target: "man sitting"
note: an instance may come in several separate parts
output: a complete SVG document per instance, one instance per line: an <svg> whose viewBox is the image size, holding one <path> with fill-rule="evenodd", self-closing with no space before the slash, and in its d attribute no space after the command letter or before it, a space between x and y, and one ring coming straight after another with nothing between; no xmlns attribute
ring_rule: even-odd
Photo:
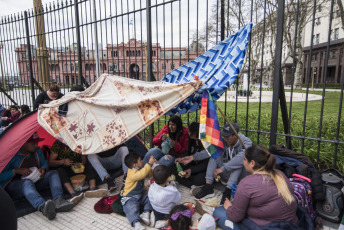
<svg viewBox="0 0 344 230"><path fill-rule="evenodd" d="M44 158L42 150L38 146L38 142L39 142L45 139L39 137L37 133L34 133L24 144L3 170L0 175L0 186L4 188L12 198L18 199L25 197L31 204L34 208L40 211L50 220L54 219L56 215L56 212L65 212L69 211L74 207L73 203L66 201L62 198L63 194L62 188L58 172L54 170L48 171L48 161ZM37 190L40 190L49 186L52 194L52 200L45 201ZM23 179L33 173L34 167L38 169L40 176L39 178ZM37 179L39 181L32 182Z"/></svg>
<svg viewBox="0 0 344 230"><path fill-rule="evenodd" d="M245 151L245 149L236 133L240 136L246 148L251 147L252 145L252 141L239 132L240 128L238 124L231 122L232 125L235 130L235 132L228 123L222 128L221 135L223 136L224 146L224 153L216 159L210 158L207 169L206 176L206 184L201 191L195 196L198 200L202 198L204 199L208 197L215 196L214 191L212 186L213 180L219 176L221 180L226 184L226 187L222 197L221 204L223 204L226 198L230 199L232 191L232 185L237 184L240 177L247 173L243 167L243 162Z"/></svg>

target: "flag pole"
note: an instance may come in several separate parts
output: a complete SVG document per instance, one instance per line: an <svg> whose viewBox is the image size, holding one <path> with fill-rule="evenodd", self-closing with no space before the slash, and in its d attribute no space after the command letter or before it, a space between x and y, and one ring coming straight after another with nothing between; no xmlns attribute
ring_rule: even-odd
<svg viewBox="0 0 344 230"><path fill-rule="evenodd" d="M246 151L246 146L244 144L242 140L235 129L232 125L230 121L228 119L224 114L220 108L219 106L217 107L219 111L226 121L230 126L235 133L236 135L239 139L241 143L245 149Z"/></svg>

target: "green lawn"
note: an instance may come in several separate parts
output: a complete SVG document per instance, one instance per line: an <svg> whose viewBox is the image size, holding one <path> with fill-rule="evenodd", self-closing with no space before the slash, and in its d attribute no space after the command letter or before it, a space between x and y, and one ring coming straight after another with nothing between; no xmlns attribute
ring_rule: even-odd
<svg viewBox="0 0 344 230"><path fill-rule="evenodd" d="M324 103L324 111L322 124L321 138L327 140L336 140L340 97L340 92L326 92ZM238 103L237 110L237 122L242 129L254 130L258 130L259 114L259 103L249 103L248 110L248 124L246 128L247 108L247 103ZM308 102L307 108L304 137L318 138L319 132L320 118L322 101L315 101L313 102ZM291 135L303 136L303 130L305 111L305 102L293 102L292 106L291 127ZM320 169L333 167L335 147L335 144L329 143L321 143L319 146L319 165ZM260 130L266 132L270 132L271 114L272 103L261 103ZM318 142L315 140L304 140L304 146L303 153L310 157L315 164L317 158ZM337 156L337 167L344 173L344 145L338 145ZM227 116L230 121L235 121L235 103L227 102ZM259 144L269 147L270 136L267 134L259 134ZM300 152L302 147L302 139L298 138L292 138L292 145L293 149ZM184 122L191 122L196 121L196 113L181 115ZM344 142L344 138L342 134L344 127L344 118L341 116L339 135L339 141ZM258 136L257 132L248 132L247 135L256 145L258 142ZM283 125L281 117L281 113L279 110L278 133L284 133ZM154 126L155 134L162 128L165 123L164 121L158 121ZM277 136L277 144L285 144L285 137ZM220 125L224 125L224 119L218 111ZM217 102L218 105L224 112L225 102ZM313 94L322 95L322 92L316 91L309 91ZM293 92L305 93L305 91L297 90ZM289 115L290 103L287 103ZM199 120L199 111L197 114L197 120ZM170 119L167 115L166 120ZM164 117L159 118L164 120Z"/></svg>

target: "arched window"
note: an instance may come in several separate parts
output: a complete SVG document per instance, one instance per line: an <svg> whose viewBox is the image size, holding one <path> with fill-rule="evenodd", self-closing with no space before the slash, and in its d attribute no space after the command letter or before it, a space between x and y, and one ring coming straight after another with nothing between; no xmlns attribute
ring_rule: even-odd
<svg viewBox="0 0 344 230"><path fill-rule="evenodd" d="M103 67L103 71L106 71L106 64L104 62Z"/></svg>

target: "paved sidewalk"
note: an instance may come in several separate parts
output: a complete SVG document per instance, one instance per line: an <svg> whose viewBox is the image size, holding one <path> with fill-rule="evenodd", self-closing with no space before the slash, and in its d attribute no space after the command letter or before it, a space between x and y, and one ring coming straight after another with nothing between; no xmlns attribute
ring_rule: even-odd
<svg viewBox="0 0 344 230"><path fill-rule="evenodd" d="M82 229L88 229L93 230L100 229L104 230L109 229L133 229L129 223L126 217L121 216L114 213L110 214L100 214L95 212L93 208L95 203L101 198L85 198L70 212L66 213L58 213L54 220L50 221L39 212L38 211L22 217L18 219L18 230L50 230L69 229L73 230ZM182 199L181 203L188 202L196 203L190 193L190 189L180 185L179 190L182 195ZM192 228L196 228L196 224L200 216L196 211L193 215L193 224ZM122 176L116 179L116 183L120 189L122 181ZM221 198L221 192L216 189L216 194L219 199ZM337 228L324 227L323 230L334 230ZM147 227L147 230L156 228ZM106 184L100 187L106 188Z"/></svg>

